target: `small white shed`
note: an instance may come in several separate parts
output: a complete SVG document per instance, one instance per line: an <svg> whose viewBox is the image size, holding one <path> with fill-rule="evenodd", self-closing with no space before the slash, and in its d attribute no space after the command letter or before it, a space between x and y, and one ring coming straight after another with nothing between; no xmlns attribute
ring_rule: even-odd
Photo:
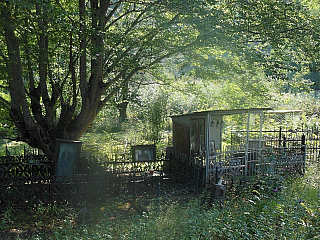
<svg viewBox="0 0 320 240"><path fill-rule="evenodd" d="M260 117L260 136L257 144L261 152L261 139L263 121L265 112L273 109L269 108L250 108L248 109L217 110L204 111L172 116L173 126L173 151L180 152L188 156L204 159L204 166L206 170L205 175L207 182L211 175L212 175L210 163L219 153L222 149L222 132L224 125L224 116L228 115L241 114L247 119L247 137L244 151L245 159L243 170L247 172L248 158L249 137L250 125L250 119L253 114L258 114Z"/></svg>

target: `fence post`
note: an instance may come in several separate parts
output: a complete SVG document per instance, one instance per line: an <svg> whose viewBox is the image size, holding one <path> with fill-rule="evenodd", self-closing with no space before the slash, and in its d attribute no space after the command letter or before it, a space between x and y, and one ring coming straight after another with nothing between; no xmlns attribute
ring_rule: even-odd
<svg viewBox="0 0 320 240"><path fill-rule="evenodd" d="M116 153L115 155L113 150L112 148L112 153L110 154L114 155L114 158L113 171L115 175L117 172L117 160ZM112 158L113 160L113 155Z"/></svg>
<svg viewBox="0 0 320 240"><path fill-rule="evenodd" d="M282 128L280 125L279 134L279 147L281 147L281 140L282 142L281 138L282 132Z"/></svg>
<svg viewBox="0 0 320 240"><path fill-rule="evenodd" d="M304 134L303 133L301 140L301 146L302 144L301 150L303 154L303 164L302 169L303 167L302 171L304 175L305 172L305 167L307 155L306 148L307 147L306 144L306 138Z"/></svg>
<svg viewBox="0 0 320 240"><path fill-rule="evenodd" d="M159 180L158 184L158 188L157 191L158 189L157 194L158 200L160 197L160 192L161 184Z"/></svg>
<svg viewBox="0 0 320 240"><path fill-rule="evenodd" d="M133 185L134 191L134 196L136 196L136 170L135 166L136 167L134 162L133 175L133 181L134 187Z"/></svg>
<svg viewBox="0 0 320 240"><path fill-rule="evenodd" d="M302 149L301 147L302 152L305 152L306 148L305 144L306 146L306 139L304 134L303 133L301 140Z"/></svg>

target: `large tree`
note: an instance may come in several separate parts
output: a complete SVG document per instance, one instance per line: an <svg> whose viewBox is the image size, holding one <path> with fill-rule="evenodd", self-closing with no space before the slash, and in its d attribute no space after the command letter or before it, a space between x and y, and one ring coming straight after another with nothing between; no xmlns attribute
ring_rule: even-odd
<svg viewBox="0 0 320 240"><path fill-rule="evenodd" d="M108 101L137 74L156 67L167 58L180 54L197 56L201 56L209 49L222 49L230 51L234 48L241 56L243 49L251 47L258 42L270 39L279 26L281 36L286 34L297 28L299 32L302 28L290 26L290 20L282 16L283 9L289 11L294 21L299 14L292 1L277 1L278 10L271 19L269 12L254 12L249 5L260 3L266 8L272 6L272 1L232 1L176 0L54 0L0 0L0 46L0 64L2 85L10 95L9 100L0 96L0 102L8 111L18 131L17 138L41 150L48 155L54 153L56 138L74 140L79 139ZM263 16L269 21L277 21L277 25L268 24L263 26ZM210 56L213 65L218 60ZM267 31L257 31L274 26ZM217 52L220 60L222 52ZM215 73L218 68L213 68ZM236 55L228 55L232 58Z"/></svg>
<svg viewBox="0 0 320 240"><path fill-rule="evenodd" d="M0 0L1 16L0 20L1 30L1 66L4 70L3 79L7 81L5 86L10 95L10 101L0 97L1 103L7 108L18 131L18 139L24 141L33 147L40 148L45 154L50 155L54 151L56 138L75 140L79 138L89 126L106 103L121 86L125 86L135 74L156 66L164 59L175 54L190 51L203 44L203 36L209 22L211 27L220 23L218 10L208 9L208 4L203 1L194 1L118 0L114 1L108 0L73 1L31 0L22 1L8 0ZM211 43L217 42L212 38Z"/></svg>

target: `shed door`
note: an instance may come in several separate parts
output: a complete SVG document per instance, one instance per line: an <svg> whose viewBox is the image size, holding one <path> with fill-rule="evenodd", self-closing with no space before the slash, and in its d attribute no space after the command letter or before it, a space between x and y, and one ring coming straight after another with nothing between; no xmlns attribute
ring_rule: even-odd
<svg viewBox="0 0 320 240"><path fill-rule="evenodd" d="M203 155L205 151L205 117L200 117L202 118L195 118L191 119L191 155L194 156L203 156Z"/></svg>
<svg viewBox="0 0 320 240"><path fill-rule="evenodd" d="M187 155L191 154L190 153L190 127L187 125L176 122L173 122L173 129L174 127L173 135L174 133L173 140L174 138L173 146L176 151L179 151Z"/></svg>

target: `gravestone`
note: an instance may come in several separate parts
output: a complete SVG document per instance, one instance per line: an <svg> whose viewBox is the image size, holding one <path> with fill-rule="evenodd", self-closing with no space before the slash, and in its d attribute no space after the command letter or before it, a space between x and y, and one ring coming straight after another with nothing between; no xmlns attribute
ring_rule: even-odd
<svg viewBox="0 0 320 240"><path fill-rule="evenodd" d="M131 149L133 162L147 162L156 161L156 146L154 145L138 145L136 146L132 146Z"/></svg>
<svg viewBox="0 0 320 240"><path fill-rule="evenodd" d="M71 176L75 174L76 173L77 165L79 165L79 163L81 147L82 142L78 141L67 140L57 139L57 146L55 156L55 175L58 176Z"/></svg>

